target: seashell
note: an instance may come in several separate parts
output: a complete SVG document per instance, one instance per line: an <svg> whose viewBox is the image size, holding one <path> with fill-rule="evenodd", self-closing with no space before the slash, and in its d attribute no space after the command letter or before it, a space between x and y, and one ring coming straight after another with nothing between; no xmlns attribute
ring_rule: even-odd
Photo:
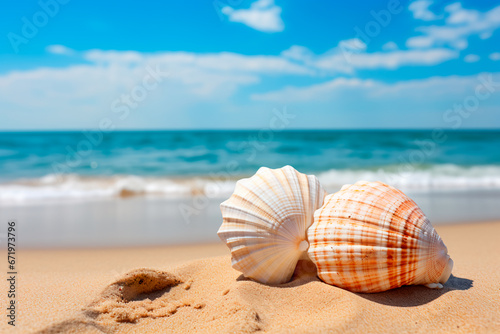
<svg viewBox="0 0 500 334"><path fill-rule="evenodd" d="M289 281L301 256L307 257L307 228L312 224L314 212L322 206L326 193L320 185L316 177L300 173L289 165L279 169L260 168L254 176L237 182L233 195L227 200L221 204L223 222L218 232L220 239L225 242L231 251L233 268L240 271L247 277L263 283L272 284L279 284Z"/></svg>
<svg viewBox="0 0 500 334"><path fill-rule="evenodd" d="M315 212L313 225L308 229L308 239L311 245L307 253L316 266L319 278L327 283L356 292L379 292L407 285L425 285L431 288L440 288L448 280L454 263L447 253L447 249L440 237L416 203L400 191L381 182L372 182L360 181L355 184L344 186L340 192L326 196L324 205Z"/></svg>

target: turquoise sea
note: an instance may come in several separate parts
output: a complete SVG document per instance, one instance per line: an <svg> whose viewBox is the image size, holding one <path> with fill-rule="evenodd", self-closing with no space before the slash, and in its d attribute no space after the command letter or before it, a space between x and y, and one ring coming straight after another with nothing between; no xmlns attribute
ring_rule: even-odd
<svg viewBox="0 0 500 334"><path fill-rule="evenodd" d="M21 201L29 199L93 197L98 196L117 196L124 190L139 194L180 195L199 191L217 181L221 192L230 191L232 180L251 175L261 166L273 168L290 165L302 172L317 174L326 187L332 191L343 184L362 179L379 179L409 190L443 190L500 189L500 131L330 131L282 131L262 130L258 131L164 131L100 133L96 132L16 132L0 133L0 200L5 201Z"/></svg>
<svg viewBox="0 0 500 334"><path fill-rule="evenodd" d="M303 173L316 174L327 192L335 192L344 184L364 180L380 180L399 188L412 197L434 223L500 219L500 131L441 131L437 130L359 131L275 131L265 129L252 131L194 131L64 132L0 132L0 220L15 219L19 221L22 244L26 247L122 246L217 241L216 232L221 220L219 204L231 194L238 179L253 175L261 165L274 168L290 165Z"/></svg>

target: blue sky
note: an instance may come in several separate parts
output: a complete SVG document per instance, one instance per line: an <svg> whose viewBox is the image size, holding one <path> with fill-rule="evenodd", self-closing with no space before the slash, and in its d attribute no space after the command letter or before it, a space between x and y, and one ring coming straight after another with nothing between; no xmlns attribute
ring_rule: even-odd
<svg viewBox="0 0 500 334"><path fill-rule="evenodd" d="M500 128L500 1L361 1L357 2L241 0L110 2L66 0L42 0L36 1L11 2L0 14L0 102L0 130L105 129L219 129L268 128L277 112L288 115L286 128Z"/></svg>

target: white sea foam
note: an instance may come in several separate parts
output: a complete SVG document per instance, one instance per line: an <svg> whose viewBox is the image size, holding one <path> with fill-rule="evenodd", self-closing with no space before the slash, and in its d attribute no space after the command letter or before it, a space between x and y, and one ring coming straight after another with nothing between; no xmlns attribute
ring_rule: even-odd
<svg viewBox="0 0 500 334"><path fill-rule="evenodd" d="M444 164L422 169L414 169L403 166L394 166L377 170L331 170L319 174L318 177L325 188L330 191L335 191L343 185L355 182L359 180L376 181L381 181L405 191L419 192L436 191L471 190L494 189L500 189L500 166L493 166L487 165L481 166L463 167L450 164Z"/></svg>
<svg viewBox="0 0 500 334"><path fill-rule="evenodd" d="M178 178L160 177L144 177L129 175L102 177L93 177L74 175L65 175L61 177L54 175L49 175L36 179L26 179L0 184L0 204L23 204L32 202L49 201L75 200L137 196L172 197L188 197L198 195L206 196L212 198L224 198L229 196L234 190L236 179L224 180L205 177ZM360 170L334 169L318 173L318 177L324 188L329 192L335 192L344 184L353 183L359 180L380 181L390 184L404 191L417 192L500 189L500 166L486 165L482 166L464 167L453 165L435 165L428 168L412 170L397 166L392 166L377 170Z"/></svg>

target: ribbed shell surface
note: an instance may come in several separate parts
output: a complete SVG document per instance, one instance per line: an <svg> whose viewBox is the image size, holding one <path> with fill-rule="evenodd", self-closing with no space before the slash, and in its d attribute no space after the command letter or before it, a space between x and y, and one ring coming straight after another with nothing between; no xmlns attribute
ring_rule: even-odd
<svg viewBox="0 0 500 334"><path fill-rule="evenodd" d="M341 191L327 196L323 206L315 212L313 225L308 229L308 238L310 245L308 255L317 267L318 275L324 282L356 292L379 292L405 285L437 283L449 259L445 245L429 221L415 202L398 190L380 182L371 182L361 181L353 185L344 186Z"/></svg>
<svg viewBox="0 0 500 334"><path fill-rule="evenodd" d="M300 173L289 165L279 169L260 168L256 174L250 178L238 181L233 194L229 199L221 204L223 222L218 232L220 239L225 242L230 249L232 256L232 266L248 277L263 283L272 284L277 284L289 281L295 269L297 262L307 249L306 234L307 228L312 224L314 212L323 204L325 193L315 176L311 176Z"/></svg>

